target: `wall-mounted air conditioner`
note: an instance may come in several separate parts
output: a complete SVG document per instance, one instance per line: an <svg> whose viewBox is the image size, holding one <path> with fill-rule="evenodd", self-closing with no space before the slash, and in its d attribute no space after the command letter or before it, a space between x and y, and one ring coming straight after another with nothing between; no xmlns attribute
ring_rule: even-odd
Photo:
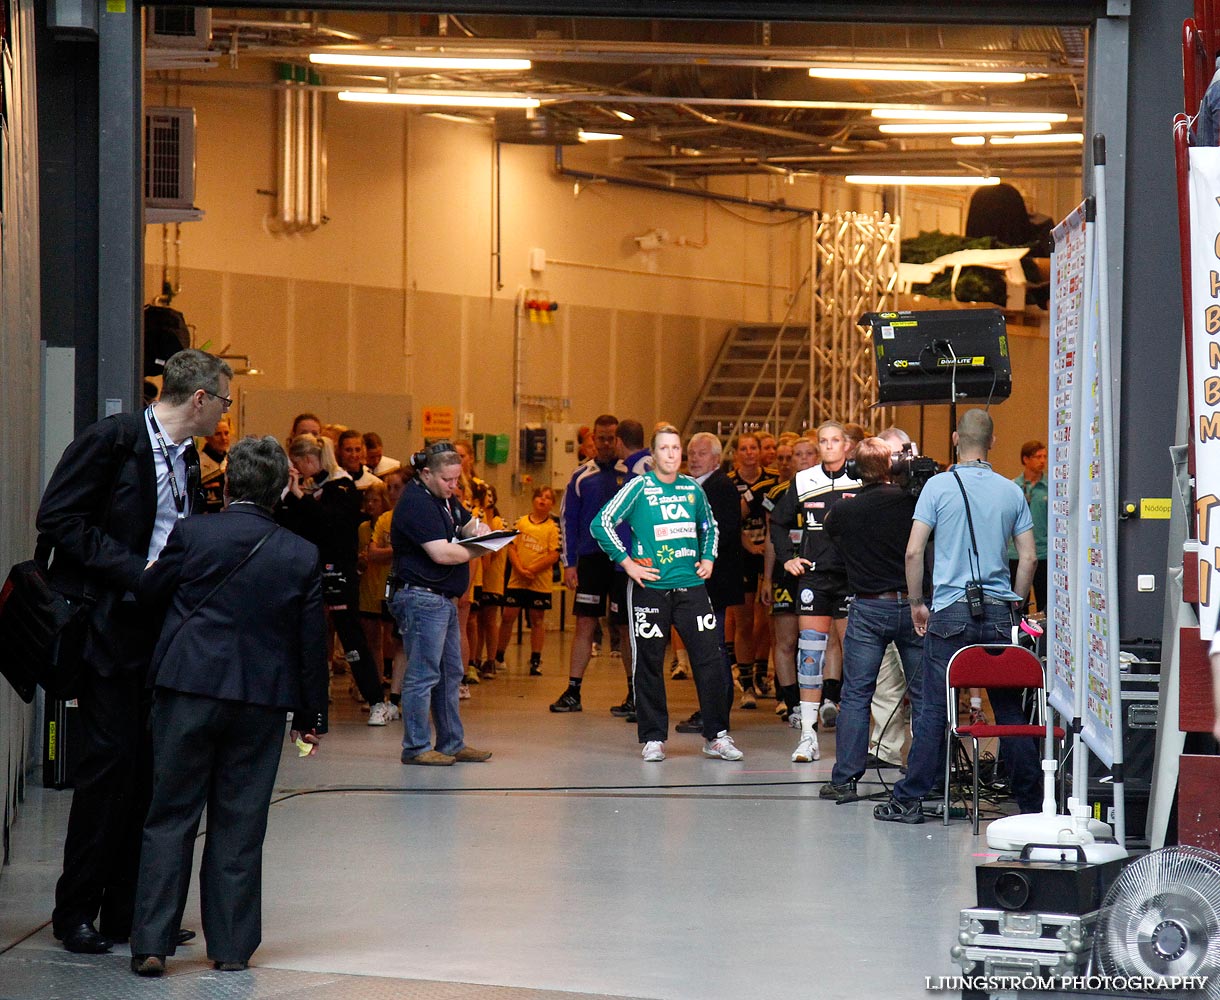
<svg viewBox="0 0 1220 1000"><path fill-rule="evenodd" d="M202 218L203 212L194 206L195 186L195 113L193 108L163 107L145 108L145 156L144 169L145 221L150 223L196 221Z"/></svg>
<svg viewBox="0 0 1220 1000"><path fill-rule="evenodd" d="M211 12L207 8L187 6L156 6L148 9L146 27L146 41L149 46L189 49L207 49L211 40Z"/></svg>

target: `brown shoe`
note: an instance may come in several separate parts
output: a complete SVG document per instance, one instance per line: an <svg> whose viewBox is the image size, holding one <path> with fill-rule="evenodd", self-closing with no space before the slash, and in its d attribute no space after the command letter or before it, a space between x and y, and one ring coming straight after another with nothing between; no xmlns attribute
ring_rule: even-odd
<svg viewBox="0 0 1220 1000"><path fill-rule="evenodd" d="M459 750L453 759L459 762L486 762L492 755L491 751L480 750L466 746Z"/></svg>
<svg viewBox="0 0 1220 1000"><path fill-rule="evenodd" d="M132 972L143 977L159 977L165 973L165 956L148 954L144 955L136 954L131 957L130 964Z"/></svg>
<svg viewBox="0 0 1220 1000"><path fill-rule="evenodd" d="M455 761L455 757L432 750L428 750L414 756L408 756L405 752L401 757L401 763L406 764L433 766L445 766L452 765Z"/></svg>

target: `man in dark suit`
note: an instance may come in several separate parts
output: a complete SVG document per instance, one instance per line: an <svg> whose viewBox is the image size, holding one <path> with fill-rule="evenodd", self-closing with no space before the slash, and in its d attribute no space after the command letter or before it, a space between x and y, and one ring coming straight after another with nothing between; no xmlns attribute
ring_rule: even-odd
<svg viewBox="0 0 1220 1000"><path fill-rule="evenodd" d="M707 432L699 432L692 436L687 448L687 465L689 473L704 490L718 528L718 551L712 574L706 584L709 599L716 614L718 639L724 655L725 669L724 680L727 703L731 709L733 687L731 665L725 645L724 623L727 608L742 605L744 598L743 568L744 560L741 539L741 516L740 495L736 486L721 467L722 445L716 436ZM691 717L677 724L677 732L699 734L702 730L702 714L697 710Z"/></svg>
<svg viewBox="0 0 1220 1000"><path fill-rule="evenodd" d="M196 835L204 806L208 808L208 827L200 874L203 928L209 956L221 971L243 970L261 940L261 852L284 731L285 710L294 710L293 739L315 744L325 725L329 673L318 548L277 523L270 513L288 483L288 459L274 437L246 438L230 449L226 481L226 509L217 516L183 521L176 526L159 559L143 575L140 600L154 611L168 609L151 663L153 793L144 828L131 944L133 972L150 977L163 974L166 955L173 953L187 895Z"/></svg>
<svg viewBox="0 0 1220 1000"><path fill-rule="evenodd" d="M146 718L145 674L155 637L136 607L134 595L147 562L156 558L176 520L204 509L192 435L210 433L227 407L231 368L224 362L201 351L186 350L166 361L161 400L140 414L116 414L89 427L66 448L44 493L37 517L40 550L53 549L49 584L72 602L86 604L77 692L83 742L65 843L63 873L57 885L52 930L70 952L100 953L129 935L141 826L148 793L147 770L140 767ZM93 925L100 912L103 934Z"/></svg>

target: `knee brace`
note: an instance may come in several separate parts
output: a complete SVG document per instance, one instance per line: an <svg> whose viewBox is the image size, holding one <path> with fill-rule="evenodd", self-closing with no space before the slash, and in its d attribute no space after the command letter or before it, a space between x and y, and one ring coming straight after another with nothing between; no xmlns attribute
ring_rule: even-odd
<svg viewBox="0 0 1220 1000"><path fill-rule="evenodd" d="M828 635L812 629L802 629L799 634L797 664L798 685L802 689L816 689L821 687L823 679L822 673Z"/></svg>

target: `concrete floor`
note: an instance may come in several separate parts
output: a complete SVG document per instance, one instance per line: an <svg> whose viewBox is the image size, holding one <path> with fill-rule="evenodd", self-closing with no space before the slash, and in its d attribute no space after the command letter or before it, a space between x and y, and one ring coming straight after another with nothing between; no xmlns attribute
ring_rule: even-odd
<svg viewBox="0 0 1220 1000"><path fill-rule="evenodd" d="M527 677L524 652L510 648L508 672L476 688L463 710L469 744L495 751L490 763L428 769L399 764L400 727L368 728L338 679L332 728L319 757L301 760L287 747L281 766L265 850L263 940L249 973L218 975L205 963L202 941L182 948L163 981L140 981L126 970L126 946L98 959L69 955L53 940L48 923L70 793L31 788L14 829L11 861L0 878L0 1000L205 996L347 998L551 997L554 993L676 1000L767 1000L784 996L924 998L926 978L957 973L949 958L960 908L974 904L973 868L990 854L964 820L911 827L874 822L870 802L839 806L816 797L833 764L833 735L823 735L823 760L808 766L788 762L796 734L776 719L771 700L733 714L734 735L747 756L739 764L705 759L697 736L672 736L661 765L641 761L634 728L607 712L624 697L625 679L618 658L595 658L585 681L584 713L564 716L546 711L566 683L567 635L550 633L541 678ZM670 682L671 722L694 709L693 682ZM194 889L183 924L200 928Z"/></svg>

